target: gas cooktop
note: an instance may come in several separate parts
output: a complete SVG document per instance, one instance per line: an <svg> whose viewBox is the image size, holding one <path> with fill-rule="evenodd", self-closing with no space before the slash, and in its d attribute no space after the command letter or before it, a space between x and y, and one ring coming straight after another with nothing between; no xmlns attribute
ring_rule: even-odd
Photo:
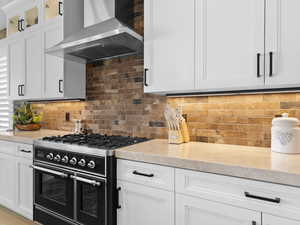
<svg viewBox="0 0 300 225"><path fill-rule="evenodd" d="M84 146L93 148L97 148L107 150L112 150L123 147L143 142L148 140L150 140L146 138L134 137L125 136L113 135L111 136L99 134L71 134L67 135L61 136L56 136L46 137L42 138L42 141L54 142L57 143L68 144Z"/></svg>

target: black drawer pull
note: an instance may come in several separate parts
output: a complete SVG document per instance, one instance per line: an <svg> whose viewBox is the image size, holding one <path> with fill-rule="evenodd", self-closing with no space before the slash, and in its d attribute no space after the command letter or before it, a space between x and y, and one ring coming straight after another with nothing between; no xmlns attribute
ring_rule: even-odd
<svg viewBox="0 0 300 225"><path fill-rule="evenodd" d="M63 80L59 80L59 86L58 90L59 88L59 93L63 93L63 89L62 88L63 84Z"/></svg>
<svg viewBox="0 0 300 225"><path fill-rule="evenodd" d="M120 193L119 192L121 191L121 187L118 187L117 190L117 209L121 209L121 206L119 202L119 195Z"/></svg>
<svg viewBox="0 0 300 225"><path fill-rule="evenodd" d="M257 225L257 222L256 221L252 221L252 225Z"/></svg>
<svg viewBox="0 0 300 225"><path fill-rule="evenodd" d="M270 202L279 204L281 201L281 199L279 198L273 198L275 199L271 198L268 198L259 196L253 195L248 192L243 193L245 194L245 197L259 200Z"/></svg>
<svg viewBox="0 0 300 225"><path fill-rule="evenodd" d="M273 52L271 52L269 53L270 61L269 76L272 77L273 75Z"/></svg>
<svg viewBox="0 0 300 225"><path fill-rule="evenodd" d="M141 173L135 170L134 172L133 170L133 174L136 175L148 177L154 177L154 174L149 174Z"/></svg>
<svg viewBox="0 0 300 225"><path fill-rule="evenodd" d="M58 5L58 11L60 12L58 12L60 16L63 16L62 8L63 4L64 3L60 1Z"/></svg>
<svg viewBox="0 0 300 225"><path fill-rule="evenodd" d="M145 87L149 86L147 82L147 72L150 70L146 68L144 70L144 85Z"/></svg>
<svg viewBox="0 0 300 225"><path fill-rule="evenodd" d="M261 54L259 53L257 53L257 77L260 78L261 77L260 70L260 60Z"/></svg>
<svg viewBox="0 0 300 225"><path fill-rule="evenodd" d="M28 150L21 149L20 151L24 153L32 153L30 152L32 151Z"/></svg>

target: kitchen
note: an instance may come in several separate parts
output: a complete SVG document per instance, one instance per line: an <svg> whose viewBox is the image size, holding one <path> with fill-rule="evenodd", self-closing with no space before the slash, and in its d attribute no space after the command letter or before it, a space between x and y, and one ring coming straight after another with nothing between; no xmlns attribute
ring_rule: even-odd
<svg viewBox="0 0 300 225"><path fill-rule="evenodd" d="M299 51L297 26L290 26L298 19L298 1L268 0L152 0L116 1L89 0L1 0L0 5L0 128L0 224L29 225L33 221L46 225L94 224L119 225L155 224L168 225L224 224L229 225L299 225L300 171L300 155L283 153L298 153L297 141L291 141L290 133L275 144L276 126L297 133L300 115L300 98L297 56ZM188 138L171 124L175 121L166 114L166 109L177 111L187 127ZM32 119L28 125L22 116L23 111L30 112ZM38 131L20 131L25 128L41 127ZM89 27L82 32L82 26ZM287 141L293 144L283 145Z"/></svg>

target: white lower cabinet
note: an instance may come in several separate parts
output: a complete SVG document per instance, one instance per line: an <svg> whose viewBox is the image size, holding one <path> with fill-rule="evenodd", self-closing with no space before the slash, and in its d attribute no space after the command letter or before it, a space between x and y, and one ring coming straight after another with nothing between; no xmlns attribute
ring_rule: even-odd
<svg viewBox="0 0 300 225"><path fill-rule="evenodd" d="M13 210L14 210L15 204L15 196L16 178L15 180L16 170L15 157L7 154L0 153L0 204L4 206Z"/></svg>
<svg viewBox="0 0 300 225"><path fill-rule="evenodd" d="M33 217L33 171L30 165L32 165L32 160L22 158L18 158L17 160L16 181L17 181L16 186L17 190L16 195L16 211L22 215L28 217L26 218L32 219Z"/></svg>
<svg viewBox="0 0 300 225"><path fill-rule="evenodd" d="M118 225L212 225L300 225L300 205L299 201L300 197L300 188L258 181L234 177L174 168L146 163L118 159L118 170L117 174L119 194Z"/></svg>
<svg viewBox="0 0 300 225"><path fill-rule="evenodd" d="M118 225L159 225L174 225L174 193L141 185L134 184L125 182L119 182L117 186L121 188L120 193L119 203L121 207L118 211Z"/></svg>
<svg viewBox="0 0 300 225"><path fill-rule="evenodd" d="M1 141L0 144L0 204L5 207L10 209L29 219L33 219L33 171L30 165L32 165L32 145L20 145L16 143ZM7 151L8 148L11 151Z"/></svg>
<svg viewBox="0 0 300 225"><path fill-rule="evenodd" d="M297 221L284 218L279 217L266 214L263 214L263 220L262 218L263 224L264 225L300 225L300 221Z"/></svg>
<svg viewBox="0 0 300 225"><path fill-rule="evenodd" d="M200 225L198 224L213 225L219 224L226 225L261 225L261 213L259 212L249 210L231 206L226 204L205 200L204 199L191 197L179 194L176 194L176 224L179 225Z"/></svg>

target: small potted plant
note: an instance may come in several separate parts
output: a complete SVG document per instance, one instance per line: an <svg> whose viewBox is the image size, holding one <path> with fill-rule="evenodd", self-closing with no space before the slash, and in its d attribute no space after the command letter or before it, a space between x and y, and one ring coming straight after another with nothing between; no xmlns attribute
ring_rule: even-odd
<svg viewBox="0 0 300 225"><path fill-rule="evenodd" d="M13 117L15 126L18 129L24 131L35 131L40 129L41 127L41 125L42 115L37 113L33 112L31 104L27 103L25 103L16 109Z"/></svg>

